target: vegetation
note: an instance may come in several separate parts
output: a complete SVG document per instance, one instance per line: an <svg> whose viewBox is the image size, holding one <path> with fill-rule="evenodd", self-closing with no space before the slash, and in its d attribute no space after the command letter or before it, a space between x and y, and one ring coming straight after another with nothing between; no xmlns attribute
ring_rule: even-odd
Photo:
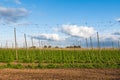
<svg viewBox="0 0 120 80"><path fill-rule="evenodd" d="M99 50L97 49L93 50L87 49L18 49L18 60L16 60L16 54L14 49L0 49L0 63L7 63L4 65L0 65L0 68L120 68L120 50L118 49L103 49ZM23 65L26 64L28 65Z"/></svg>

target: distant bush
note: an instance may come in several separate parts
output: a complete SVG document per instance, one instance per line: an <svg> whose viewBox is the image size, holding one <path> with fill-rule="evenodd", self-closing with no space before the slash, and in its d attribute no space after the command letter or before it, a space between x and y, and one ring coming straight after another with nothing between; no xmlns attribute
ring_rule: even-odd
<svg viewBox="0 0 120 80"><path fill-rule="evenodd" d="M68 46L65 48L81 48L81 46Z"/></svg>
<svg viewBox="0 0 120 80"><path fill-rule="evenodd" d="M36 46L32 46L29 48L36 48Z"/></svg>

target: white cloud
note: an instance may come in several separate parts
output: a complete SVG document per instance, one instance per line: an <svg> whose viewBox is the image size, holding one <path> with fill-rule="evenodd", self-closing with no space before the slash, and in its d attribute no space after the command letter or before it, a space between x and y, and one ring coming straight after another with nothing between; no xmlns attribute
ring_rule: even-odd
<svg viewBox="0 0 120 80"><path fill-rule="evenodd" d="M18 5L22 4L20 0L3 0L7 3L11 3L20 4Z"/></svg>
<svg viewBox="0 0 120 80"><path fill-rule="evenodd" d="M38 36L33 36L33 38L37 39L48 40L57 41L62 40L58 34L49 34L43 33L45 34L41 34Z"/></svg>
<svg viewBox="0 0 120 80"><path fill-rule="evenodd" d="M23 8L11 8L1 7L0 5L0 19L5 22L9 23L13 22L11 23L14 23L23 18L27 16L29 12L27 9Z"/></svg>
<svg viewBox="0 0 120 80"><path fill-rule="evenodd" d="M115 33L111 33L114 35L120 35L120 32L113 32Z"/></svg>
<svg viewBox="0 0 120 80"><path fill-rule="evenodd" d="M107 33L109 34L100 34L100 39L103 41L118 41L120 38L120 36L112 33Z"/></svg>
<svg viewBox="0 0 120 80"><path fill-rule="evenodd" d="M63 25L62 28L61 32L62 30L62 32L72 36L78 37L87 38L94 34L96 32L93 27L82 26L74 25Z"/></svg>
<svg viewBox="0 0 120 80"><path fill-rule="evenodd" d="M13 1L17 4L21 4L20 0L15 0Z"/></svg>
<svg viewBox="0 0 120 80"><path fill-rule="evenodd" d="M117 19L115 20L119 22L120 22L120 18L119 18Z"/></svg>

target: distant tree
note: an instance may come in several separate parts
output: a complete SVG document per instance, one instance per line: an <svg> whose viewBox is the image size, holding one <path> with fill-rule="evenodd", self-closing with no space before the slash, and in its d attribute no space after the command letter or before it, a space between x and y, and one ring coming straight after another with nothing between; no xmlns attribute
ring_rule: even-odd
<svg viewBox="0 0 120 80"><path fill-rule="evenodd" d="M59 48L57 45L55 48Z"/></svg>
<svg viewBox="0 0 120 80"><path fill-rule="evenodd" d="M66 48L70 48L68 45Z"/></svg>
<svg viewBox="0 0 120 80"><path fill-rule="evenodd" d="M53 47L49 45L48 48L49 48Z"/></svg>
<svg viewBox="0 0 120 80"><path fill-rule="evenodd" d="M44 47L45 48L47 48L46 44Z"/></svg>
<svg viewBox="0 0 120 80"><path fill-rule="evenodd" d="M36 46L32 46L29 48L36 48Z"/></svg>
<svg viewBox="0 0 120 80"><path fill-rule="evenodd" d="M79 48L81 48L80 44L78 47Z"/></svg>
<svg viewBox="0 0 120 80"><path fill-rule="evenodd" d="M79 46L73 45L75 46L68 46L65 48L81 48L80 44Z"/></svg>

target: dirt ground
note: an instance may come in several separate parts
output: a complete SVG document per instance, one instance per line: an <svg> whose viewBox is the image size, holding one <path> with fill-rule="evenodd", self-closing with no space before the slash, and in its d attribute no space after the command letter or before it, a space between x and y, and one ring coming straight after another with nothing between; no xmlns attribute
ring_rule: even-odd
<svg viewBox="0 0 120 80"><path fill-rule="evenodd" d="M120 80L120 69L0 69L0 80Z"/></svg>

